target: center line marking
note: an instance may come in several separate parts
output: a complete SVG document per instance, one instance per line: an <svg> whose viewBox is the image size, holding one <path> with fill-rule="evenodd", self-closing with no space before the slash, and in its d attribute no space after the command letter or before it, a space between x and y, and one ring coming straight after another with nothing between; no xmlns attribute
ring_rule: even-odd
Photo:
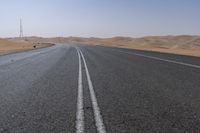
<svg viewBox="0 0 200 133"><path fill-rule="evenodd" d="M77 49L77 52L79 60L79 69L78 84L78 90L77 105L76 120L76 133L84 133L84 112L83 105L84 107L83 102L83 92L82 77L82 71L81 58L80 54Z"/></svg>
<svg viewBox="0 0 200 133"><path fill-rule="evenodd" d="M81 50L79 50L81 57L82 57L86 72L86 74L88 82L89 89L92 103L94 114L95 121L98 133L106 133L106 131L103 121L100 111L100 108L99 108L97 100L93 86L90 76L88 69L83 53L82 54Z"/></svg>

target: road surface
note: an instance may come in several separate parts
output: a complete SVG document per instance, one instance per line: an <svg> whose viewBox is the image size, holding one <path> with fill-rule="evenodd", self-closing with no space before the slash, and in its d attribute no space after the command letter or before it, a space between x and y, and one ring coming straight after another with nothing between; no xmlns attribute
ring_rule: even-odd
<svg viewBox="0 0 200 133"><path fill-rule="evenodd" d="M176 55L115 48L108 48L100 46L58 44L52 47L21 53L3 56L0 57L0 132L3 133L97 133L196 133L200 132L200 58L194 57Z"/></svg>

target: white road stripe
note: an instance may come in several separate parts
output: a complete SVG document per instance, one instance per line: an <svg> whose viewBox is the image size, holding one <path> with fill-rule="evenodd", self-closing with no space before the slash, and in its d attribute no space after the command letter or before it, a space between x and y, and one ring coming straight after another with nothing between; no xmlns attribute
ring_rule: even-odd
<svg viewBox="0 0 200 133"><path fill-rule="evenodd" d="M93 108L95 120L98 133L106 133L106 131L103 121L100 111L100 109L98 105L97 99L95 94L92 82L90 76L88 69L83 53L79 50L80 53L82 57L84 64L86 72L88 82L90 94Z"/></svg>
<svg viewBox="0 0 200 133"><path fill-rule="evenodd" d="M78 83L78 90L77 105L76 120L76 133L84 133L84 112L83 105L84 107L83 102L83 93L82 78L82 72L81 59L80 52L79 54L78 49L77 51L79 60L79 68Z"/></svg>
<svg viewBox="0 0 200 133"><path fill-rule="evenodd" d="M143 57L152 59L157 60L168 62L181 65L187 66L195 68L200 68L200 66L198 65L191 64L182 62L176 61L165 59L160 58L158 57L152 56L141 54L127 52L116 50L123 53L130 54Z"/></svg>

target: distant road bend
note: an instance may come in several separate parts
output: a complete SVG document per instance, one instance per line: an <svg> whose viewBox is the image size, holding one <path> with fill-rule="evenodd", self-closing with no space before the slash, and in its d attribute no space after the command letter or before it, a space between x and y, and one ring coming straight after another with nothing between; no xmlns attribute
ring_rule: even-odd
<svg viewBox="0 0 200 133"><path fill-rule="evenodd" d="M154 133L158 132L165 133L196 133L200 132L200 58L194 57L143 51L115 48L111 48L100 46L96 46L68 44L58 44L51 47L22 53L0 56L0 133Z"/></svg>

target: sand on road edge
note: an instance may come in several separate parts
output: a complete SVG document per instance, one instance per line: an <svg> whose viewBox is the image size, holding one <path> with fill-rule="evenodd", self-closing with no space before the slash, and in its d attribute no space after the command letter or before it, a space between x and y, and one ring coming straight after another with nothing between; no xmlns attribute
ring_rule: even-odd
<svg viewBox="0 0 200 133"><path fill-rule="evenodd" d="M15 53L21 52L28 51L36 49L49 47L55 45L51 43L36 43L26 42L12 41L4 39L0 39L0 55L5 55Z"/></svg>

